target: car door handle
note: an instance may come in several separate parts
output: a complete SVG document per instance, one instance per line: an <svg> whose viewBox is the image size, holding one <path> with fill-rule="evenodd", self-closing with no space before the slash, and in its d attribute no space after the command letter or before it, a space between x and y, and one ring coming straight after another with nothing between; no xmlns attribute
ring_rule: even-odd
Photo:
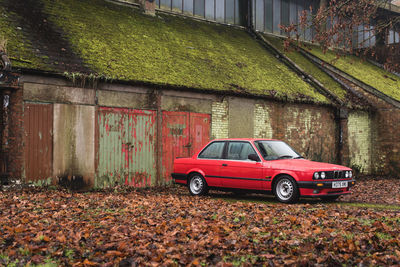
<svg viewBox="0 0 400 267"><path fill-rule="evenodd" d="M222 166L228 166L228 164L222 164Z"/></svg>

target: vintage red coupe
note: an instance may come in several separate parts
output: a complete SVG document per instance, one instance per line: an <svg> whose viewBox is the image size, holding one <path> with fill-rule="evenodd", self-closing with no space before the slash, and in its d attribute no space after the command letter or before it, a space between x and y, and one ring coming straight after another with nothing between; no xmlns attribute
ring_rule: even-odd
<svg viewBox="0 0 400 267"><path fill-rule="evenodd" d="M174 170L172 176L177 184L187 185L191 195L202 195L207 193L210 188L240 192L250 191L255 192L273 193L280 202L289 203L294 203L301 197L316 197L325 200L336 200L340 195L351 194L350 189L355 183L351 169L343 166L306 160L285 143L279 140L253 139L218 139L210 142L199 152L190 158L175 158L174 163Z"/></svg>

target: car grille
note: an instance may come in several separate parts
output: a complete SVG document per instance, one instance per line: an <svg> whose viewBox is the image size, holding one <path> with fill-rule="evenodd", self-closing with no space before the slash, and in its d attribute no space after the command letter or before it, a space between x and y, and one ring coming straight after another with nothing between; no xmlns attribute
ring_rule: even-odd
<svg viewBox="0 0 400 267"><path fill-rule="evenodd" d="M329 171L325 172L326 174L326 179L342 179L346 178L345 175L345 171Z"/></svg>

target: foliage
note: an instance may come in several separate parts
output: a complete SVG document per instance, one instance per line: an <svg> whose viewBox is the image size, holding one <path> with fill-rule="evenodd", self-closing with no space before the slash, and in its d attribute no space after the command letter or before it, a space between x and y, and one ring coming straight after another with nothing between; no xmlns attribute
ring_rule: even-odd
<svg viewBox="0 0 400 267"><path fill-rule="evenodd" d="M238 200L234 202L207 197L198 198L189 196L186 189L173 187L164 189L129 190L82 193L40 190L0 192L0 265L84 265L89 266L110 265L215 265L219 264L246 265L347 265L384 266L400 264L400 244L398 238L399 227L398 210L377 210L340 204L321 204L317 202L307 202L295 205L287 205L274 202L266 202L264 195L256 202Z"/></svg>

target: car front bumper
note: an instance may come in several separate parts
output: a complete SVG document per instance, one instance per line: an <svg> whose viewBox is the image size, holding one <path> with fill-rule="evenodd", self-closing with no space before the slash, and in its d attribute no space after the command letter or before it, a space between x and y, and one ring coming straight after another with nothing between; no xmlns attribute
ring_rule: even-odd
<svg viewBox="0 0 400 267"><path fill-rule="evenodd" d="M299 187L299 188L312 189L334 189L336 188L332 188L332 183L335 182L347 181L348 183L348 188L349 188L355 185L355 180L353 179L351 180L344 180L324 181L320 180L316 181L298 181L297 183ZM344 188L337 188L339 190Z"/></svg>

